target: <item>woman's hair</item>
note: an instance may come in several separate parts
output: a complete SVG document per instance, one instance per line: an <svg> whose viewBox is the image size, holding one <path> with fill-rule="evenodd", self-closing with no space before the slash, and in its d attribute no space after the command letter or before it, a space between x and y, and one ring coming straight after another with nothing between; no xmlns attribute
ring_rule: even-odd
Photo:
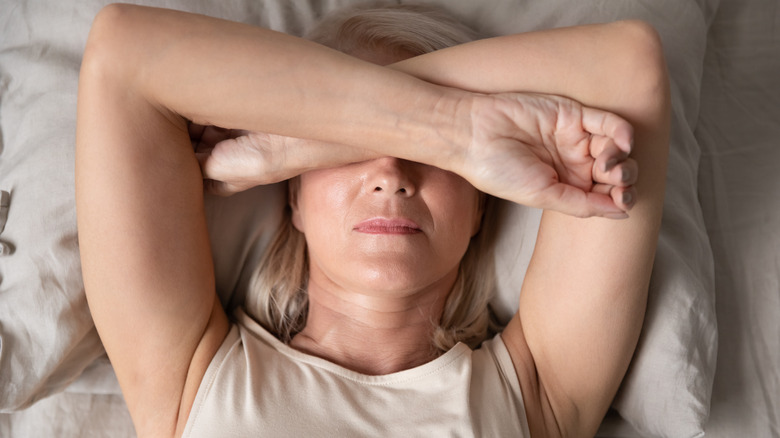
<svg viewBox="0 0 780 438"><path fill-rule="evenodd" d="M479 38L475 31L456 20L443 9L427 5L403 4L386 1L371 1L355 6L337 10L324 16L306 33L305 38L347 54L353 54L361 50L385 49L394 54L403 54L416 56L475 40Z"/></svg>
<svg viewBox="0 0 780 438"><path fill-rule="evenodd" d="M364 50L386 50L395 54L419 55L476 39L475 32L452 18L443 10L429 6L374 2L336 11L326 16L306 35L308 39L349 54ZM292 225L290 205L285 210L281 226L252 278L245 305L247 312L283 341L288 342L305 327L308 308L307 284L309 273L307 249L304 235ZM461 261L456 282L446 301L440 321L432 321L434 328L433 347L445 351L461 341L474 348L497 329L489 304L495 289L493 247L495 224L495 200L488 195L480 194L484 211L480 231L473 237ZM295 178L289 181L288 190L291 197L297 195L300 178Z"/></svg>

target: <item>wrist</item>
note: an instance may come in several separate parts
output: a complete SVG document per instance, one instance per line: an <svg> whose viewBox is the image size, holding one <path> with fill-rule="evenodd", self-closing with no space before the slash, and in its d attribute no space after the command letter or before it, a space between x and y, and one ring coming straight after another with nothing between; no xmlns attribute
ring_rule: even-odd
<svg viewBox="0 0 780 438"><path fill-rule="evenodd" d="M279 161L280 169L288 178L312 170L334 167L367 160L380 157L377 153L370 150L346 145L338 143L334 143L290 137L278 136L281 143L283 159Z"/></svg>
<svg viewBox="0 0 780 438"><path fill-rule="evenodd" d="M410 159L462 175L466 168L466 158L472 135L471 112L475 94L460 90L442 87L440 96L436 98L430 106L422 106L423 121L421 125L422 133L416 132L412 134L411 144L416 144L419 156Z"/></svg>

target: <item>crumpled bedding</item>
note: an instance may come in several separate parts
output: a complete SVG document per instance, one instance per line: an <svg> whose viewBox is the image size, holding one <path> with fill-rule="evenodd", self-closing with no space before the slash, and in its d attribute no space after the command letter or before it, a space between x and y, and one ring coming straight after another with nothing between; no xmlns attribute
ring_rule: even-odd
<svg viewBox="0 0 780 438"><path fill-rule="evenodd" d="M715 262L716 307L720 341L712 398L710 419L705 429L707 437L780 437L780 4L775 1L750 0L740 1L722 1L709 33L702 88L701 110L695 134L703 150L699 173L699 193Z"/></svg>
<svg viewBox="0 0 780 438"><path fill-rule="evenodd" d="M647 320L636 359L599 436L700 436L703 428L709 436L780 436L780 285L780 200L780 171L779 135L780 45L778 7L774 0L688 0L628 1L500 0L481 2L440 0L464 20L488 35L631 17L643 18L656 25L663 38L673 80L674 119L669 189ZM0 207L8 216L0 240L5 246L0 257L0 411L24 410L0 416L0 436L134 436L130 419L88 313L78 263L72 177L76 84L81 52L92 18L105 2L94 0L24 3L0 0L0 183L0 190L8 192ZM284 200L278 187L269 185L228 199L206 199L220 297L227 308L239 305L249 274L278 220L278 205ZM250 0L149 0L142 3L195 11L299 34L321 12L351 0L314 1ZM504 230L497 254L501 293L496 304L511 314L532 247L539 212L507 204L503 222L517 224ZM715 311L720 329L720 351L717 347ZM713 380L712 415L707 422ZM270 208L250 208L262 202Z"/></svg>

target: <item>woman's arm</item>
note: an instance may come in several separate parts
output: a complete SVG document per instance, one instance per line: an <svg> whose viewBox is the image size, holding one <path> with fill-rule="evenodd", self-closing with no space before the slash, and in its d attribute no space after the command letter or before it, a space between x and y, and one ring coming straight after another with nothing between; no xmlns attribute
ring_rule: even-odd
<svg viewBox="0 0 780 438"><path fill-rule="evenodd" d="M620 383L634 351L643 320L649 280L661 218L669 131L669 92L665 66L658 37L650 27L636 21L604 25L552 30L471 43L396 64L397 68L432 82L486 93L525 90L564 95L591 106L607 110L626 118L633 126L636 145L632 154L642 171L636 184L637 202L628 220L578 219L547 210L543 215L534 253L523 284L519 310L503 334L520 378L533 436L593 436Z"/></svg>
<svg viewBox="0 0 780 438"><path fill-rule="evenodd" d="M212 125L314 139L385 152L390 151L425 162L437 162L463 133L457 124L468 115L460 100L469 94L437 87L408 75L391 71L308 41L266 29L178 11L113 4L101 13L97 23L110 23L111 38L95 38L86 51L100 52L100 39L125 48L121 53L101 53L104 58L113 57L116 65L139 92L158 106L201 125Z"/></svg>
<svg viewBox="0 0 780 438"><path fill-rule="evenodd" d="M405 60L388 67L435 83L482 93L500 93L516 91L530 91L572 97L587 106L604 107L606 96L635 96L641 84L615 77L630 67L641 71L642 65L630 63L625 56L626 46L620 39L641 24L629 22L619 22L611 24L582 26L486 39ZM523 127L519 120L524 117L515 115L505 135L511 139L509 150L525 150L542 143L548 138L560 139L561 114L569 114L583 124L575 132L588 135L599 131L604 134L599 141L612 140L618 144L600 145L595 141L590 144L592 156L577 151L569 162L553 163L559 179L580 189L568 198L556 192L551 203L521 193L502 190L502 186L521 187L525 181L485 181L482 175L508 174L523 177L517 157L504 157L506 169L499 171L495 168L497 152L482 144L459 156L447 155L435 165L460 174L484 191L534 207L555 209L579 216L604 215L610 211L617 215L630 206L622 202L623 190L622 172L637 173L633 160L623 161L630 146L631 132L629 126L603 113L590 111L572 112L564 105L537 105L540 101L551 102L550 98L511 93L501 96L514 105L499 111L520 113L525 107L532 116ZM273 135L264 132L250 134L220 144L214 149L202 155L202 170L212 192L227 195L257 185L280 181L314 168L340 165L386 154L365 148ZM495 100L477 99L471 102L472 113L480 113L486 105L495 114ZM590 192L611 194L613 203L601 203L590 198ZM540 136L519 147L517 142L530 132L539 132ZM618 158L619 165L602 172L609 158ZM432 164L424 159L401 155L405 151L395 151L392 155ZM558 144L552 144L542 153L559 153ZM505 118L490 115L481 120L505 122ZM577 177L568 179L574 166L579 166ZM591 186L591 175L594 181L609 183L597 187ZM603 147L611 149L596 160ZM547 120L542 116L542 110L549 110ZM592 175L588 171L594 164L598 164ZM641 64L651 64L652 60L646 59Z"/></svg>
<svg viewBox="0 0 780 438"><path fill-rule="evenodd" d="M201 173L189 139L186 120L284 134L299 134L325 141L338 141L394 150L413 149L422 162L453 142L440 134L454 135L453 113L460 97L407 75L371 65L315 44L267 30L179 12L115 4L103 10L95 20L85 51L80 79L77 132L76 185L80 247L85 287L93 318L114 367L139 436L180 435L204 372L227 332L228 322L215 294L214 277L203 206ZM427 147L411 148L413 137Z"/></svg>

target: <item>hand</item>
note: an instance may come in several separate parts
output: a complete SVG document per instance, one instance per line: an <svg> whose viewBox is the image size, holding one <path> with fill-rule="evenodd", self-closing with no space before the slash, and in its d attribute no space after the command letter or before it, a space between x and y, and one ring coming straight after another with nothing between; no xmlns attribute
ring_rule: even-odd
<svg viewBox="0 0 780 438"><path fill-rule="evenodd" d="M191 124L189 128L190 137L203 174L205 190L211 193L226 196L263 184L267 184L284 180L284 176L275 175L273 170L280 166L274 162L282 160L276 152L283 152L285 139L282 137L253 132L227 129L211 126Z"/></svg>
<svg viewBox="0 0 780 438"><path fill-rule="evenodd" d="M636 200L636 192L632 185L637 181L638 171L637 163L629 157L633 143L633 129L627 121L611 113L586 107L572 100L557 96L511 93L476 98L472 107L472 139L460 174L481 190L499 197L536 208L550 209L580 217L600 216L624 219Z"/></svg>
<svg viewBox="0 0 780 438"><path fill-rule="evenodd" d="M373 158L374 153L341 145L257 132L224 129L211 126L207 127L191 124L189 128L190 135L203 175L206 192L226 196L260 185L276 183L296 176L310 169L334 166Z"/></svg>

